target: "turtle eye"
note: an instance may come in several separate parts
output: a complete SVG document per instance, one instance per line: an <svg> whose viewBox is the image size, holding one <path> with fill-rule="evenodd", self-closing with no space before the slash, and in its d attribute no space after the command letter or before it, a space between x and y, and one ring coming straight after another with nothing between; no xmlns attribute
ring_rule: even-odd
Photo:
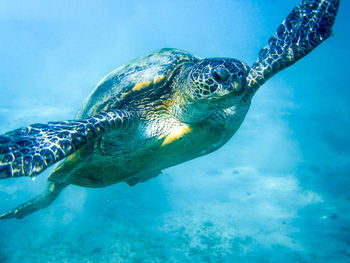
<svg viewBox="0 0 350 263"><path fill-rule="evenodd" d="M244 72L240 71L240 73L239 71L237 75L239 76L237 77L241 77L240 78L244 76Z"/></svg>
<svg viewBox="0 0 350 263"><path fill-rule="evenodd" d="M221 77L215 70L212 74L215 80L219 82L221 81Z"/></svg>
<svg viewBox="0 0 350 263"><path fill-rule="evenodd" d="M230 76L229 72L224 68L222 67L218 67L213 70L212 75L214 79L214 80L220 83L220 82L224 82L228 80Z"/></svg>

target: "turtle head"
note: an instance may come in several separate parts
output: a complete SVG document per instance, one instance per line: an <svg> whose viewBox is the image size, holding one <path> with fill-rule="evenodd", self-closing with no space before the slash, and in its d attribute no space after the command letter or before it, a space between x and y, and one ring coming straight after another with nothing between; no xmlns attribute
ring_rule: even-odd
<svg viewBox="0 0 350 263"><path fill-rule="evenodd" d="M204 119L217 110L224 109L237 105L247 90L246 76L250 68L244 63L235 59L227 58L207 58L209 59L204 59L190 67L183 75L181 83L180 94L181 99L177 105L177 117L184 122L196 122Z"/></svg>

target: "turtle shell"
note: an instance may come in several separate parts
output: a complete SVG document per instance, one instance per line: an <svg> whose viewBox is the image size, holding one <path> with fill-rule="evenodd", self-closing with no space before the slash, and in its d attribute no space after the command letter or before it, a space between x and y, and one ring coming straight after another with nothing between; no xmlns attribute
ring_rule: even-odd
<svg viewBox="0 0 350 263"><path fill-rule="evenodd" d="M94 115L102 111L107 111L112 108L121 108L129 102L137 100L141 103L143 98L151 96L156 90L163 86L167 82L177 66L182 63L189 63L189 65L198 62L200 58L182 50L168 48L164 48L138 58L121 67L117 68L102 79L93 90L85 102L84 105L75 118L79 119ZM162 92L171 92L169 90Z"/></svg>

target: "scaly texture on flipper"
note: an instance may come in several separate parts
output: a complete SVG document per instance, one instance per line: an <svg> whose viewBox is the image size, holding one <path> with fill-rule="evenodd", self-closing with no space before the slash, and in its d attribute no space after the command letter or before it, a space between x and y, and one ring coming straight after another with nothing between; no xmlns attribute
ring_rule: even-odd
<svg viewBox="0 0 350 263"><path fill-rule="evenodd" d="M49 180L47 184L46 188L44 192L38 196L28 201L9 211L1 215L0 219L6 219L15 218L20 219L34 212L47 207L57 198L59 194L68 184L63 182L53 182Z"/></svg>
<svg viewBox="0 0 350 263"><path fill-rule="evenodd" d="M51 165L76 151L89 142L112 130L116 130L122 127L125 127L131 122L134 115L128 112L121 110L114 110L107 112L103 112L99 114L83 120L73 120L58 122L50 122L47 124L34 124L27 127L12 131L0 136L0 179L3 178L25 176L35 176Z"/></svg>
<svg viewBox="0 0 350 263"><path fill-rule="evenodd" d="M340 0L304 0L296 7L292 11L279 27L274 35L268 40L268 45L261 50L258 59L252 67L247 78L250 96L267 80L278 72L291 65L306 55L331 35L333 26L339 5Z"/></svg>

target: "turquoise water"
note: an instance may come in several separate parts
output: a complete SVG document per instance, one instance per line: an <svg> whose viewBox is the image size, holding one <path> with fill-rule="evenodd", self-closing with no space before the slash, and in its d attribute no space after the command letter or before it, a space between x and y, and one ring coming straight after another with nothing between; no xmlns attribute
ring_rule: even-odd
<svg viewBox="0 0 350 263"><path fill-rule="evenodd" d="M252 106L240 130L223 148L209 155L166 170L163 175L132 187L122 184L100 189L89 189L72 186L66 189L50 207L21 220L0 221L0 262L250 262L350 262L350 85L348 80L350 55L350 1L343 0L339 12L332 37L295 65L278 74L260 89L253 100ZM251 0L181 1L115 1L58 1L51 3L44 1L4 1L0 1L0 84L1 92L0 115L0 133L33 123L72 119L91 89L107 73L134 58L163 47L176 47L204 57L233 57L252 64L269 37L298 1ZM20 178L0 181L1 213L40 193L44 187L48 170L35 180Z"/></svg>

